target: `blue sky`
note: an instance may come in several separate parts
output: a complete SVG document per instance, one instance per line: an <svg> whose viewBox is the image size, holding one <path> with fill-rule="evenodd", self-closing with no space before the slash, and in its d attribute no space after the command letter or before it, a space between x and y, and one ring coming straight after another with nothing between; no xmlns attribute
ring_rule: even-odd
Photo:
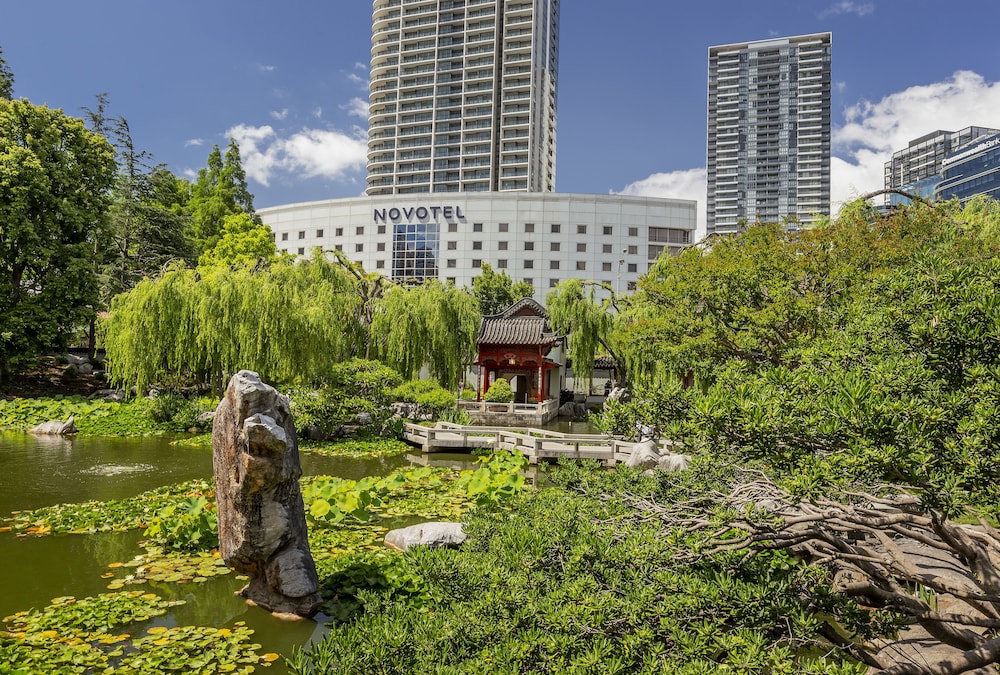
<svg viewBox="0 0 1000 675"><path fill-rule="evenodd" d="M913 138L937 129L955 130L972 125L1000 127L1000 59L996 50L1000 3L984 0L771 0L676 3L659 0L562 0L556 185L559 192L640 194L697 199L704 209L707 55L709 46L824 31L833 32L833 208L852 196L882 188L883 161ZM356 195L363 193L371 3L367 0L286 0L177 0L173 2L48 0L41 2L0 0L0 49L15 77L15 95L79 115L103 91L110 97L110 113L127 118L137 145L179 175L193 177L212 147L237 137L257 207Z"/></svg>

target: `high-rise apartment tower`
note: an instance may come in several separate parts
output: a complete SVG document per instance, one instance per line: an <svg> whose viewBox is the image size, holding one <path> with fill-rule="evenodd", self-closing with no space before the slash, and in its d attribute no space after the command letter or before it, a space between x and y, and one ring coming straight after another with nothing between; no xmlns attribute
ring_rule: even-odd
<svg viewBox="0 0 1000 675"><path fill-rule="evenodd" d="M707 172L707 232L737 232L744 223L789 221L805 225L830 211L831 65L831 33L816 34L710 47L709 60Z"/></svg>
<svg viewBox="0 0 1000 675"><path fill-rule="evenodd" d="M375 0L373 5L367 188L368 196L441 192L524 191L540 192L555 190L556 98L559 13L558 0Z"/></svg>

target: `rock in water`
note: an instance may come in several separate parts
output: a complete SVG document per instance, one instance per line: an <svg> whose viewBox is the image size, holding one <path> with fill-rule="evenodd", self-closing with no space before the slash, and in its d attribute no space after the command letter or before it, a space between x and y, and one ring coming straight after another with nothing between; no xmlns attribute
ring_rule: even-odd
<svg viewBox="0 0 1000 675"><path fill-rule="evenodd" d="M43 423L30 430L29 433L41 435L65 435L78 433L78 431L75 425L75 419L71 415L65 423L60 420L55 420Z"/></svg>
<svg viewBox="0 0 1000 675"><path fill-rule="evenodd" d="M301 469L294 426L288 399L261 381L256 373L241 370L231 380L214 416L212 441L221 557L229 567L250 577L250 583L239 592L251 602L281 616L309 617L315 614L321 601L317 573L308 542L303 500L299 484Z"/></svg>

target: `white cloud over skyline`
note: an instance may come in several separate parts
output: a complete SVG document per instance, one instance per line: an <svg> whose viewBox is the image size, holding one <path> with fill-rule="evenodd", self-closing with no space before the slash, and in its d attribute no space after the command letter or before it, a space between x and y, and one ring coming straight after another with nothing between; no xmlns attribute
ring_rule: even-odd
<svg viewBox="0 0 1000 675"><path fill-rule="evenodd" d="M958 71L945 81L912 87L889 95L877 102L861 101L843 111L843 122L832 131L831 190L832 213L836 215L844 202L884 187L884 165L895 151L906 148L910 141L938 130L957 131L969 126L1000 127L1000 82L987 82L982 76L970 71ZM619 194L695 199L699 202L698 233L704 235L707 174L704 168L658 173L626 185Z"/></svg>
<svg viewBox="0 0 1000 675"><path fill-rule="evenodd" d="M820 18L826 18L832 16L844 14L856 14L859 18L875 12L875 4L871 2L857 2L850 0L843 0L830 6L819 14Z"/></svg>
<svg viewBox="0 0 1000 675"><path fill-rule="evenodd" d="M343 180L349 178L351 173L364 168L367 160L367 135L363 130L355 128L351 133L327 129L304 129L283 138L270 125L256 126L240 124L228 130L227 135L235 139L240 149L241 159L248 178L267 187L276 176L305 179L321 177L333 180Z"/></svg>

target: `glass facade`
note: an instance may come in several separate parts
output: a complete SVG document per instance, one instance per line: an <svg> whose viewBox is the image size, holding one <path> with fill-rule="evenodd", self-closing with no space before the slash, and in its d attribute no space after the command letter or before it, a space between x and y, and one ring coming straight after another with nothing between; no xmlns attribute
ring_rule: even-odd
<svg viewBox="0 0 1000 675"><path fill-rule="evenodd" d="M440 238L439 227L436 223L424 224L399 224L394 226L393 243L392 276L393 280L406 280L421 281L425 279L439 277Z"/></svg>
<svg viewBox="0 0 1000 675"><path fill-rule="evenodd" d="M939 199L947 199L958 198L963 201L978 195L984 195L1000 200L1000 134L978 140L958 150L944 161L942 172L942 178L934 195Z"/></svg>

